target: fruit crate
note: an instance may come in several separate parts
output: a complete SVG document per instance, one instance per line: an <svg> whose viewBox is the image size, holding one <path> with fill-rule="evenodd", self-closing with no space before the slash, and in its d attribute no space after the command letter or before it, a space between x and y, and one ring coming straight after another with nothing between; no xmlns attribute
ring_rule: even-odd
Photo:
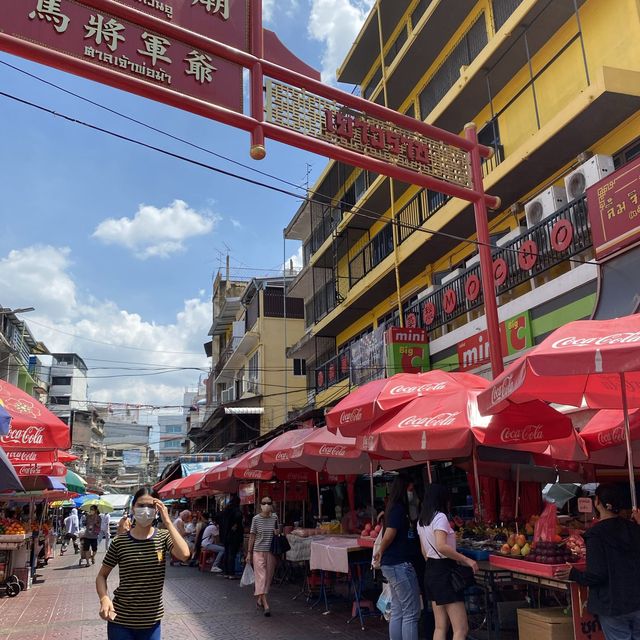
<svg viewBox="0 0 640 640"><path fill-rule="evenodd" d="M10 535L4 534L0 534L0 543L9 543L24 542L28 536L25 534L14 534Z"/></svg>
<svg viewBox="0 0 640 640"><path fill-rule="evenodd" d="M487 550L467 548L463 547L456 548L459 553L477 561L484 561L489 560L491 552Z"/></svg>
<svg viewBox="0 0 640 640"><path fill-rule="evenodd" d="M560 568L566 567L566 563L558 564L544 564L520 558L512 557L499 554L491 554L489 560L491 565L514 571L519 571L527 574L545 577L554 577L555 571ZM573 567L580 570L584 570L586 566L586 561L581 561L576 563L571 563Z"/></svg>

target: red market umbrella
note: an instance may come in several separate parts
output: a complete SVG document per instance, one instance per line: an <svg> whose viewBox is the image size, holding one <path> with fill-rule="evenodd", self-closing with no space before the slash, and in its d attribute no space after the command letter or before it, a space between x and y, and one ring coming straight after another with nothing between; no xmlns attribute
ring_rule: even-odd
<svg viewBox="0 0 640 640"><path fill-rule="evenodd" d="M630 487L633 507L637 506L633 467L633 457L628 412L629 408L640 408L640 315L636 314L627 317L601 321L578 321L569 323L555 331L542 342L516 361L504 372L479 396L478 403L482 413L494 413L502 408L507 401L519 403L538 398L548 401L579 406L584 402L589 408L622 410Z"/></svg>
<svg viewBox="0 0 640 640"><path fill-rule="evenodd" d="M248 459L250 455L254 454L256 450L251 450L239 456L223 462L212 470L207 471L201 482L194 489L199 490L205 488L210 488L226 492L236 491L240 482L245 481L266 480L270 480L274 473L270 470L253 469L248 466Z"/></svg>
<svg viewBox="0 0 640 640"><path fill-rule="evenodd" d="M360 387L348 395L326 414L325 419L330 431L335 432L339 429L341 434L348 437L354 437L358 435L387 413L398 409L416 398L423 397L446 396L453 394L462 386L466 388L481 388L487 384L485 380L473 374L463 373L450 373L439 370L434 370L420 374L398 374L386 379L376 380Z"/></svg>
<svg viewBox="0 0 640 640"><path fill-rule="evenodd" d="M174 489L182 480L182 478L180 478L169 482L162 487L158 491L158 495L163 499L169 499L174 497L173 493Z"/></svg>
<svg viewBox="0 0 640 640"><path fill-rule="evenodd" d="M251 452L247 459L248 466L252 469L256 469L269 470L275 467L282 468L295 468L301 465L291 461L290 457L293 449L313 433L313 429L309 428L297 429L285 432L277 436L258 449Z"/></svg>
<svg viewBox="0 0 640 640"><path fill-rule="evenodd" d="M18 388L4 381L0 381L0 404L11 415L11 424L8 434L0 437L0 444L6 451L13 450L43 450L66 449L71 447L70 428L52 413L42 404Z"/></svg>
<svg viewBox="0 0 640 640"><path fill-rule="evenodd" d="M627 464L627 451L625 438L624 413L618 410L601 410L594 416L580 432L579 437L584 444L589 456L589 461L595 465L617 467ZM640 462L640 409L634 409L628 412L632 454L636 468Z"/></svg>
<svg viewBox="0 0 640 640"><path fill-rule="evenodd" d="M186 497L191 497L190 494L195 491L195 487L203 480L206 473L206 472L196 472L188 475L178 480L170 489L171 497L175 498ZM160 490L162 493L163 489Z"/></svg>

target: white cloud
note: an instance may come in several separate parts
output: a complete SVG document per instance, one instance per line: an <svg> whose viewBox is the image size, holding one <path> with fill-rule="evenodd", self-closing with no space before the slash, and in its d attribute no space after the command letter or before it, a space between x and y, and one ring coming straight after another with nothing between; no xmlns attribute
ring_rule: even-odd
<svg viewBox="0 0 640 640"><path fill-rule="evenodd" d="M291 256L289 258L284 266L284 269L289 269L292 263L294 271L300 271L303 266L303 248L301 245L297 252Z"/></svg>
<svg viewBox="0 0 640 640"><path fill-rule="evenodd" d="M144 259L152 257L165 257L185 249L184 242L189 238L208 234L212 231L219 218L201 213L189 207L187 203L181 200L176 200L168 206L160 208L150 205L140 205L133 219L127 217L106 219L100 223L92 235L106 244L121 246L131 250L137 258Z"/></svg>
<svg viewBox="0 0 640 640"><path fill-rule="evenodd" d="M263 19L265 23L273 22L274 18L281 16L283 12L286 16L290 16L294 13L298 6L298 0L263 0ZM277 5L278 10L278 14L275 16L275 9Z"/></svg>
<svg viewBox="0 0 640 640"><path fill-rule="evenodd" d="M183 307L169 324L160 324L146 320L140 314L120 308L114 301L101 299L78 290L73 278L69 249L49 246L33 246L12 251L0 261L0 304L10 307L33 306L35 311L23 316L36 339L44 342L52 352L76 352L84 358L90 368L89 379L90 399L97 402L167 405L180 405L185 386L194 386L201 372L197 370L173 371L156 375L139 375L153 373L165 368L189 367L206 369L208 362L203 349L211 321L211 300L200 291L198 296L184 301ZM99 361L112 360L135 363L131 366ZM112 369L117 366L134 368L128 371ZM130 377L117 377L123 374L134 374Z"/></svg>
<svg viewBox="0 0 640 640"><path fill-rule="evenodd" d="M311 10L308 28L310 36L324 44L324 50L322 56L322 81L334 83L336 79L336 71L342 62L355 39L373 4L373 0L311 0Z"/></svg>
<svg viewBox="0 0 640 640"><path fill-rule="evenodd" d="M231 218L230 221L234 228L238 229L242 229L242 223L239 221L235 219Z"/></svg>

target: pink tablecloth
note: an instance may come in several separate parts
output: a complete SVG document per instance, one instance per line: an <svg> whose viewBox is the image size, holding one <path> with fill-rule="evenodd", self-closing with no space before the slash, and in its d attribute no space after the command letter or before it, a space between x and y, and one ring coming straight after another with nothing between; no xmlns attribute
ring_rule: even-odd
<svg viewBox="0 0 640 640"><path fill-rule="evenodd" d="M341 537L326 537L319 539L315 539L311 542L310 565L310 570L321 570L337 572L346 574L349 570L348 557L348 552L360 549L356 537L351 538Z"/></svg>

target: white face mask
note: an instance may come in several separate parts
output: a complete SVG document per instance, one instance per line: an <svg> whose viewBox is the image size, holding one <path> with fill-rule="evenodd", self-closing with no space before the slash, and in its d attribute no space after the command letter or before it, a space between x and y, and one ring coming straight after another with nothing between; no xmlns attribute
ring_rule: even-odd
<svg viewBox="0 0 640 640"><path fill-rule="evenodd" d="M261 509L262 513L268 514L269 513L272 511L272 505L265 504L261 504Z"/></svg>
<svg viewBox="0 0 640 640"><path fill-rule="evenodd" d="M151 507L141 507L137 508L134 508L134 514L136 523L143 527L151 526L156 517L156 512L155 508Z"/></svg>

